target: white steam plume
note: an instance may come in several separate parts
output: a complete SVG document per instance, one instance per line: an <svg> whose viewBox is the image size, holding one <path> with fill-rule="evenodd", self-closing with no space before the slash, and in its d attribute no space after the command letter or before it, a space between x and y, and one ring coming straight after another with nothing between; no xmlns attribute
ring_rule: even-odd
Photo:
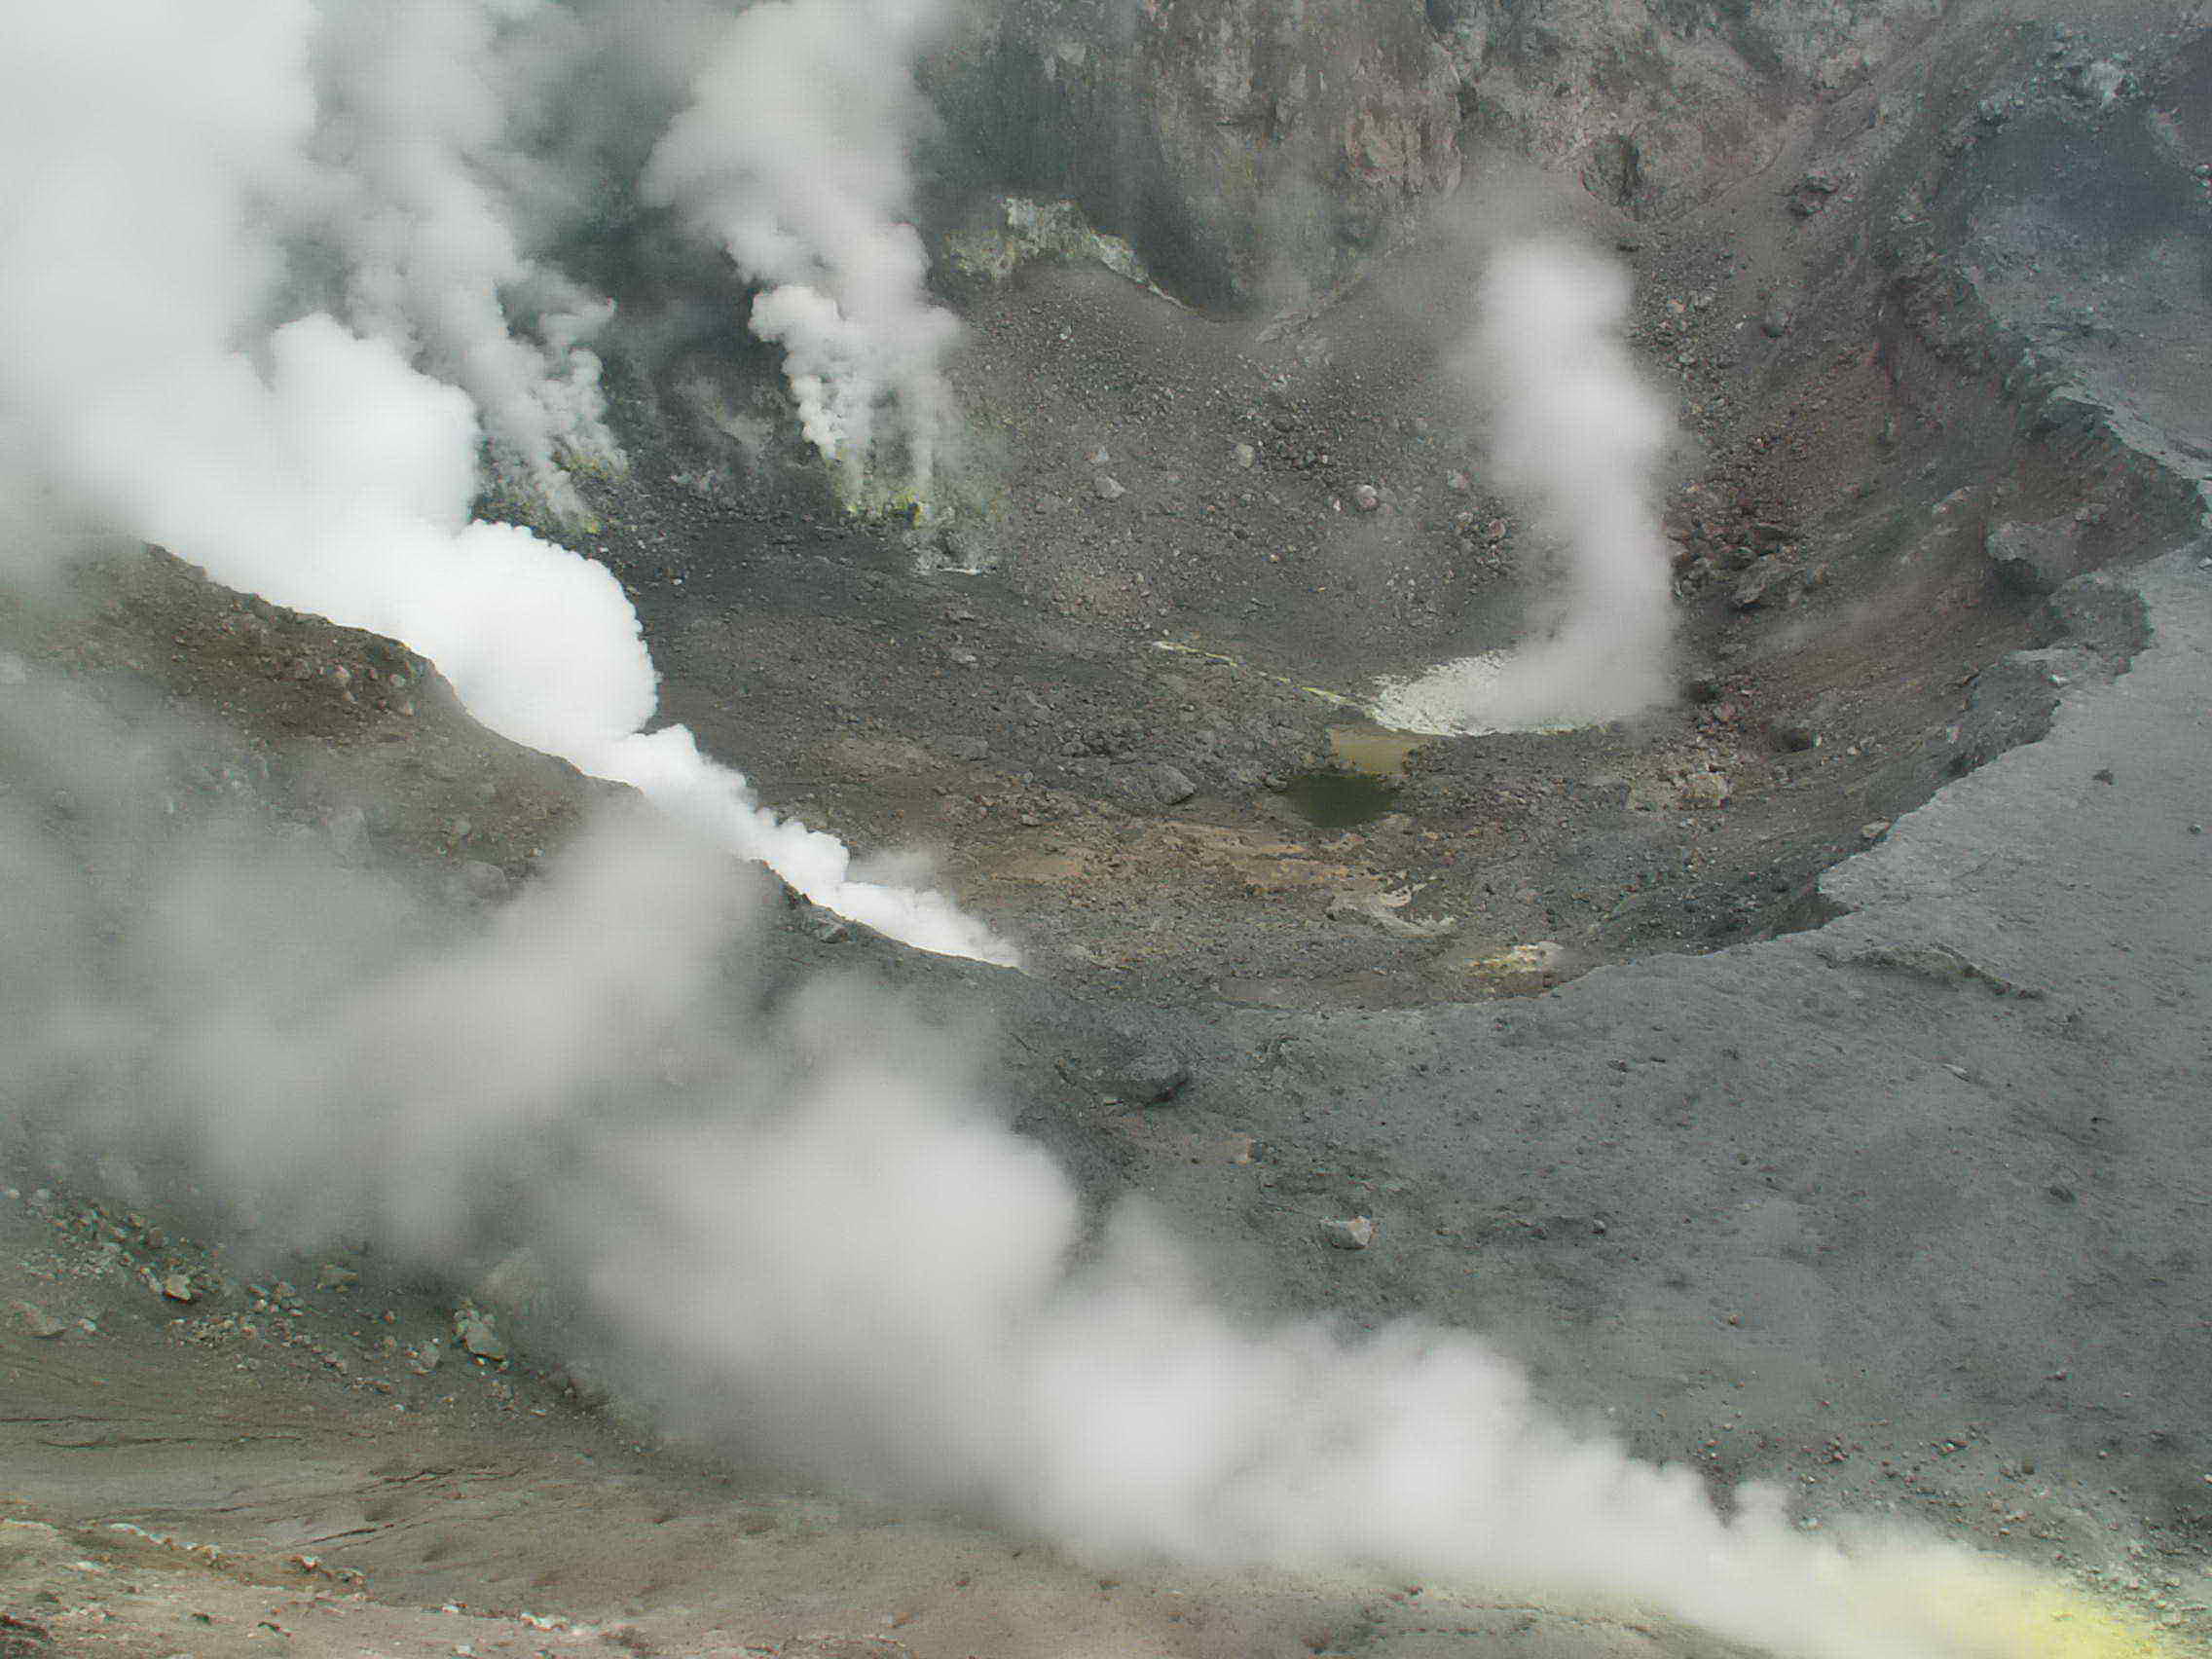
<svg viewBox="0 0 2212 1659"><path fill-rule="evenodd" d="M1533 242L1508 248L1493 259L1482 285L1480 322L1462 371L1489 389L1494 405L1492 461L1500 484L1527 503L1540 532L1558 542L1567 568L1562 617L1548 635L1509 651L1449 663L1415 681L1384 685L1375 713L1386 724L1421 731L1478 732L1590 723L1636 715L1670 698L1673 630L1670 556L1652 503L1656 468L1671 438L1665 405L1640 378L1621 334L1632 293L1629 275L1610 261L1563 243Z"/></svg>
<svg viewBox="0 0 2212 1659"><path fill-rule="evenodd" d="M312 851L228 837L196 847L147 807L142 871L47 840L105 832L83 817L54 832L0 803L0 841L32 901L40 973L0 979L0 1082L37 1074L50 1095L105 1102L65 1122L76 1150L126 1175L135 1161L236 1200L274 1243L365 1236L403 1261L443 1267L465 1245L502 1255L519 1243L602 1325L603 1363L658 1395L669 1423L907 1496L977 1507L1098 1559L1364 1573L1667 1613L1794 1659L1997 1659L2028 1653L2024 1576L1956 1550L1862 1538L1843 1547L1793 1528L1778 1493L1746 1490L1724 1519L1693 1470L1655 1468L1550 1419L1510 1365L1470 1338L1410 1324L1350 1341L1317 1324L1250 1329L1212 1306L1154 1225L1126 1207L1091 1241L1067 1176L977 1089L962 1045L920 1027L869 986L817 983L761 1010L758 988L725 982L763 914L732 862L634 817L602 824L477 936L431 954L377 937L371 918L405 916L405 899L357 872L315 868ZM101 908L68 894L101 881L139 890L124 974L69 974L77 955L101 959ZM98 745L39 710L27 732L82 756ZM157 793L125 780L90 795L122 811ZM333 919L329 936L299 938L301 907ZM99 1088L68 1088L71 1066L98 1067ZM154 987L148 1007L111 1000L131 984ZM22 749L0 703L0 755Z"/></svg>
<svg viewBox="0 0 2212 1659"><path fill-rule="evenodd" d="M733 20L647 167L645 189L720 241L747 279L765 287L753 303L749 326L761 339L780 346L807 438L853 482L889 462L882 440L896 439L906 477L918 494L928 491L948 405L938 367L959 324L926 296L927 255L907 215L912 192L904 150L924 112L909 72L915 56L941 18L941 0L761 0Z"/></svg>
<svg viewBox="0 0 2212 1659"><path fill-rule="evenodd" d="M942 898L853 881L843 845L757 808L742 776L708 760L681 726L644 733L656 706L656 678L626 595L607 569L510 525L471 522L478 432L469 397L414 370L389 342L361 338L322 313L268 327L262 316L281 274L272 221L297 220L320 190L307 157L318 118L310 70L316 14L296 0L211 0L183 14L158 0L88 0L19 17L0 64L0 436L52 492L109 530L163 544L233 586L404 641L434 660L477 718L499 732L651 793L744 856L761 859L815 901L927 949L1010 962L1012 949Z"/></svg>
<svg viewBox="0 0 2212 1659"><path fill-rule="evenodd" d="M620 451L605 425L598 358L581 345L613 311L522 250L511 177L523 165L510 146L508 93L523 78L501 48L544 48L521 38L533 28L553 35L565 14L544 0L397 0L380 7L322 0L311 61L319 94L313 154L325 164L309 229L343 256L347 320L470 394L498 454L551 505L569 517L584 517L584 506L561 461L619 465ZM525 339L510 328L509 304L529 307L538 338Z"/></svg>
<svg viewBox="0 0 2212 1659"><path fill-rule="evenodd" d="M836 844L773 826L679 727L645 735L656 686L633 613L608 571L512 527L468 522L477 425L467 397L322 313L267 325L280 270L271 225L294 220L317 116L310 71L314 14L296 0L80 0L17 10L0 73L0 441L80 509L201 563L223 579L426 648L489 724L642 787L717 836L705 853L624 825L590 842L479 938L430 959L377 931L390 895L256 840L198 850L120 835L95 858L0 797L0 1070L69 1108L52 1128L104 1150L187 1144L185 1164L298 1238L340 1225L441 1261L507 1198L528 1238L571 1270L638 1370L671 1373L700 1420L911 1492L972 1501L1093 1551L1496 1580L1647 1604L1804 1659L1950 1659L2010 1650L1945 1626L1955 1606L1878 1556L1853 1557L1796 1534L1764 1498L1724 1523L1691 1476L1661 1473L1548 1421L1508 1368L1466 1340L1409 1330L1352 1345L1314 1329L1247 1332L1205 1303L1141 1219L1126 1215L1085 1268L1076 1193L931 1038L871 998L819 989L785 1015L750 1016L708 969L746 941L739 846L797 866L830 903L862 906ZM980 954L992 941L955 914L878 892L900 925ZM35 719L6 749L83 768L89 745L57 720ZM102 799L158 826L148 792L125 781ZM77 896L118 882L128 937L104 937L116 910ZM1996 1584L1999 1572L1926 1554L1907 1563Z"/></svg>

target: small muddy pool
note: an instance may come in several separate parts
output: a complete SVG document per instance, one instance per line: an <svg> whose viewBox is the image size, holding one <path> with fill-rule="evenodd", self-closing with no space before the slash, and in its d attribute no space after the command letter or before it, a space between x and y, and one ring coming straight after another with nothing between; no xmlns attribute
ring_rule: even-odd
<svg viewBox="0 0 2212 1659"><path fill-rule="evenodd" d="M1281 793L1283 801L1308 822L1320 829L1343 829L1373 821L1390 811L1401 788L1408 756L1428 740L1423 737L1362 722L1337 725L1329 729L1330 764L1295 774Z"/></svg>
<svg viewBox="0 0 2212 1659"><path fill-rule="evenodd" d="M1294 775L1280 793L1284 802L1310 824L1321 829L1345 829L1372 821L1388 812L1400 792L1398 786L1382 778L1331 767L1314 769Z"/></svg>

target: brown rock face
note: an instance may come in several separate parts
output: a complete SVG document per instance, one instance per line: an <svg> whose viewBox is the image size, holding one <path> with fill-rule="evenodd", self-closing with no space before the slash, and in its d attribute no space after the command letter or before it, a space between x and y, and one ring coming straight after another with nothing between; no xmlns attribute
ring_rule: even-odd
<svg viewBox="0 0 2212 1659"><path fill-rule="evenodd" d="M1453 189L1459 179L1457 72L1417 0L1140 0L1113 5L1094 0L1008 1L952 41L926 78L949 131L969 145L972 160L1009 188L1074 198L1099 228L1128 238L1153 271L1194 298L1218 303L1288 298L1335 280L1410 207Z"/></svg>
<svg viewBox="0 0 2212 1659"><path fill-rule="evenodd" d="M1137 45L1152 117L1171 171L1186 191L1217 205L1235 278L1241 288L1283 278L1327 281L1347 255L1381 236L1392 214L1422 198L1452 190L1458 182L1456 75L1416 5L1322 0L1285 7L1272 0L1155 0ZM1299 237L1281 233L1293 215L1315 220Z"/></svg>

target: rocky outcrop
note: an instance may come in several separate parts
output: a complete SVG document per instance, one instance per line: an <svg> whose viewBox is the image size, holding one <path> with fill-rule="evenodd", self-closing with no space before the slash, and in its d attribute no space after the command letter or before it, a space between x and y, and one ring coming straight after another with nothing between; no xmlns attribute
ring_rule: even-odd
<svg viewBox="0 0 2212 1659"><path fill-rule="evenodd" d="M950 141L977 183L1075 201L1099 229L1129 240L1147 266L1170 286L1199 302L1231 304L1290 297L1338 278L1408 209L1452 190L1458 181L1458 74L1417 0L1007 0L960 31L924 74Z"/></svg>
<svg viewBox="0 0 2212 1659"><path fill-rule="evenodd" d="M1429 0L1428 11L1462 81L1468 148L1501 148L1576 176L1591 194L1634 217L1659 216L1685 208L1774 162L1802 111L1856 84L1938 13L1927 0L1875 0L1844 9L1819 0L1768 0L1756 6L1684 0Z"/></svg>
<svg viewBox="0 0 2212 1659"><path fill-rule="evenodd" d="M1456 188L1464 155L1484 151L1577 176L1589 192L1634 217L1684 208L1774 162L1797 113L1858 81L1936 15L1929 0L1874 0L1843 10L1818 0L1741 6L1699 0L980 0L923 75L943 123L940 175L1020 195L1073 200L1097 229L1124 239L1164 284L1199 304L1282 303L1340 279L1404 217Z"/></svg>

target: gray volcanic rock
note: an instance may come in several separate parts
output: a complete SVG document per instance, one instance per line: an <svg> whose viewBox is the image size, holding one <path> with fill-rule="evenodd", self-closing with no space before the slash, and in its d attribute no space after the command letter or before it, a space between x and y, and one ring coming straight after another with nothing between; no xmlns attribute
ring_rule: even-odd
<svg viewBox="0 0 2212 1659"><path fill-rule="evenodd" d="M1825 1504L1982 1505L1993 1490L2043 1517L2103 1509L2123 1479L2146 1506L2121 1525L2182 1551L2212 1528L2212 1452L2195 1382L2212 1368L2212 1272L2201 1250L2212 1139L2199 1086L2208 1058L2199 1009L2212 990L2212 891L2202 821L2204 699L2212 692L2212 573L2197 565L2203 543L2145 566L2133 579L2152 604L2153 643L2120 680L2055 688L2051 730L1950 786L1821 883L1846 913L1822 928L1700 958L1670 956L1599 971L1537 999L1480 1007L1294 1016L1254 1009L1219 1018L1184 1121L1220 1111L1268 1149L1223 1238L1254 1230L1253 1261L1282 1281L1306 1261L1310 1295L1378 1320L1414 1308L1479 1326L1535 1365L1566 1403L1624 1425L1646 1455L1689 1460L1720 1481L1786 1477ZM1334 1254L1295 1248L1365 1191L1388 1194L1396 1243L1379 1272L1343 1278ZM1839 1430L1850 1456L1806 1459Z"/></svg>
<svg viewBox="0 0 2212 1659"><path fill-rule="evenodd" d="M1991 528L1985 543L1995 573L2001 582L2017 592L2039 596L2050 594L2072 574L2079 555L2071 524L2064 521L2042 524L2008 524Z"/></svg>

